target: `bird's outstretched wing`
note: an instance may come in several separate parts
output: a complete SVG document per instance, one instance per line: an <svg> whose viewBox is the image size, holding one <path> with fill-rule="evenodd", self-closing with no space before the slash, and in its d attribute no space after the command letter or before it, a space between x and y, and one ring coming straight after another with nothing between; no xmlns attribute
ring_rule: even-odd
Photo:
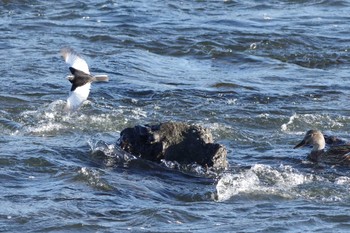
<svg viewBox="0 0 350 233"><path fill-rule="evenodd" d="M64 47L66 48L62 48L60 52L66 63L71 67L77 70L79 70L87 74L90 74L89 70L88 65L84 59L77 53L72 49L68 47Z"/></svg>

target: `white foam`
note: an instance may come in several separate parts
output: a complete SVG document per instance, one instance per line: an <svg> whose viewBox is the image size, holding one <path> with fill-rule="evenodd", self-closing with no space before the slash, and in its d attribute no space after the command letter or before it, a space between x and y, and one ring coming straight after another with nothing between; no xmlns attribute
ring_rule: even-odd
<svg viewBox="0 0 350 233"><path fill-rule="evenodd" d="M238 99L234 98L236 99L229 99L226 101L228 105L235 105L237 103Z"/></svg>
<svg viewBox="0 0 350 233"><path fill-rule="evenodd" d="M249 171L243 173L237 174L229 174L229 173L222 176L219 180L216 186L217 193L218 197L218 201L223 201L227 200L236 195L240 193L245 193L249 191L250 192L254 191L259 184L259 180L256 174L254 174L251 170L247 170Z"/></svg>
<svg viewBox="0 0 350 233"><path fill-rule="evenodd" d="M42 136L49 135L72 130L86 130L90 131L96 129L100 132L107 131L117 132L121 125L125 125L129 119L124 118L123 110L113 110L106 113L93 113L91 108L86 109L91 113L85 114L84 108L75 113L69 114L63 111L66 102L62 100L57 100L36 110L25 111L20 114L20 119L19 121L22 126L16 134L24 133L27 134L38 134Z"/></svg>
<svg viewBox="0 0 350 233"><path fill-rule="evenodd" d="M286 123L281 125L281 130L284 132L290 132L294 130L294 128L302 128L302 131L298 132L299 134L303 134L305 130L305 127L308 128L318 127L323 128L343 127L345 125L338 120L340 119L334 119L330 116L325 114L298 114L294 113L289 119L290 120Z"/></svg>
<svg viewBox="0 0 350 233"><path fill-rule="evenodd" d="M343 185L350 186L350 178L348 177L343 176L336 178L334 183L339 185Z"/></svg>
<svg viewBox="0 0 350 233"><path fill-rule="evenodd" d="M297 114L293 114L289 119L289 121L287 123L283 124L282 123L281 130L284 131L288 131L288 126L292 124L293 124L294 120L297 116Z"/></svg>
<svg viewBox="0 0 350 233"><path fill-rule="evenodd" d="M60 123L46 122L48 123L37 124L39 125L26 127L27 132L36 133L36 134L47 133L55 131L58 131L65 127Z"/></svg>
<svg viewBox="0 0 350 233"><path fill-rule="evenodd" d="M224 174L219 180L216 186L218 198L218 201L225 201L239 194L276 195L286 198L294 198L301 195L301 194L294 190L297 186L311 182L316 179L314 175L304 175L289 166L285 166L281 165L278 169L273 168L267 165L257 164L249 169L236 174L228 173Z"/></svg>
<svg viewBox="0 0 350 233"><path fill-rule="evenodd" d="M85 167L83 167L77 172L86 176L90 175L89 174L89 172L87 168Z"/></svg>
<svg viewBox="0 0 350 233"><path fill-rule="evenodd" d="M96 138L91 138L87 141L93 154L97 152L102 152L106 157L105 161L104 159L104 164L107 166L115 166L117 162L118 163L126 164L132 160L136 159L136 156L121 150L120 148L115 146L115 142L112 143L112 144L104 142L104 141L97 138L99 138L98 134Z"/></svg>
<svg viewBox="0 0 350 233"><path fill-rule="evenodd" d="M107 155L111 155L115 153L116 153L115 144L109 144L101 140L96 140L92 138L91 138L86 142L89 144L90 148L93 152L96 151L101 151L105 153Z"/></svg>

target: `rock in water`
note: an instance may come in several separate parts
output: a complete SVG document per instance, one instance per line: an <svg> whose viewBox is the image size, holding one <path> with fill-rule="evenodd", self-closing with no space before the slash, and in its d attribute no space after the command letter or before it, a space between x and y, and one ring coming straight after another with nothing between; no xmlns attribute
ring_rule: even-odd
<svg viewBox="0 0 350 233"><path fill-rule="evenodd" d="M200 126L176 122L167 122L155 125L136 126L132 128L125 128L120 134L120 138L118 142L119 146L124 150L132 154L151 161L159 162L163 159L170 161L175 161L181 164L189 164L196 163L205 167L211 167L219 169L225 169L228 165L226 157L227 153L226 148L222 145L213 142L212 134L209 130Z"/></svg>

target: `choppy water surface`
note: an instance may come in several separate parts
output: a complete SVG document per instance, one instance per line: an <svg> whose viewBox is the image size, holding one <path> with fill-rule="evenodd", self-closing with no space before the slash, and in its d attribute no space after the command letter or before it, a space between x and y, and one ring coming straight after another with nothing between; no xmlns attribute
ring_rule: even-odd
<svg viewBox="0 0 350 233"><path fill-rule="evenodd" d="M309 149L292 150L307 129L317 128L327 133L350 139L349 59L350 3L346 1L315 0L311 1L223 1L145 1L63 1L52 3L46 1L4 0L0 2L0 133L0 179L2 186L0 193L0 232L7 232L240 232L347 232L350 228L350 173L347 168L312 164L305 159ZM230 169L220 173L209 173L197 166L180 167L168 162L159 165L136 159L119 151L114 146L121 130L134 124L156 123L169 120L180 121L200 124L210 128L216 140L227 147ZM67 45L76 49L89 62L92 73L108 73L111 80L108 84L94 84L88 101L76 114L66 115L62 111L70 86L65 77L69 71L59 55L59 49Z"/></svg>

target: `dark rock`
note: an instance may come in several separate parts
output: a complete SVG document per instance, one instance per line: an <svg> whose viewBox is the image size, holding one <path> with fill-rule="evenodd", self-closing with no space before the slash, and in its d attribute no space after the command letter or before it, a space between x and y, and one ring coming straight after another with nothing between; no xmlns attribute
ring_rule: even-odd
<svg viewBox="0 0 350 233"><path fill-rule="evenodd" d="M213 142L212 135L209 130L200 126L174 122L167 122L156 125L135 126L134 128L125 128L120 134L120 138L118 142L119 146L124 150L132 154L151 161L159 162L163 159L170 161L175 161L181 164L190 164L195 163L207 167L212 167L220 169L228 167L226 158L227 154L226 148L222 145Z"/></svg>

